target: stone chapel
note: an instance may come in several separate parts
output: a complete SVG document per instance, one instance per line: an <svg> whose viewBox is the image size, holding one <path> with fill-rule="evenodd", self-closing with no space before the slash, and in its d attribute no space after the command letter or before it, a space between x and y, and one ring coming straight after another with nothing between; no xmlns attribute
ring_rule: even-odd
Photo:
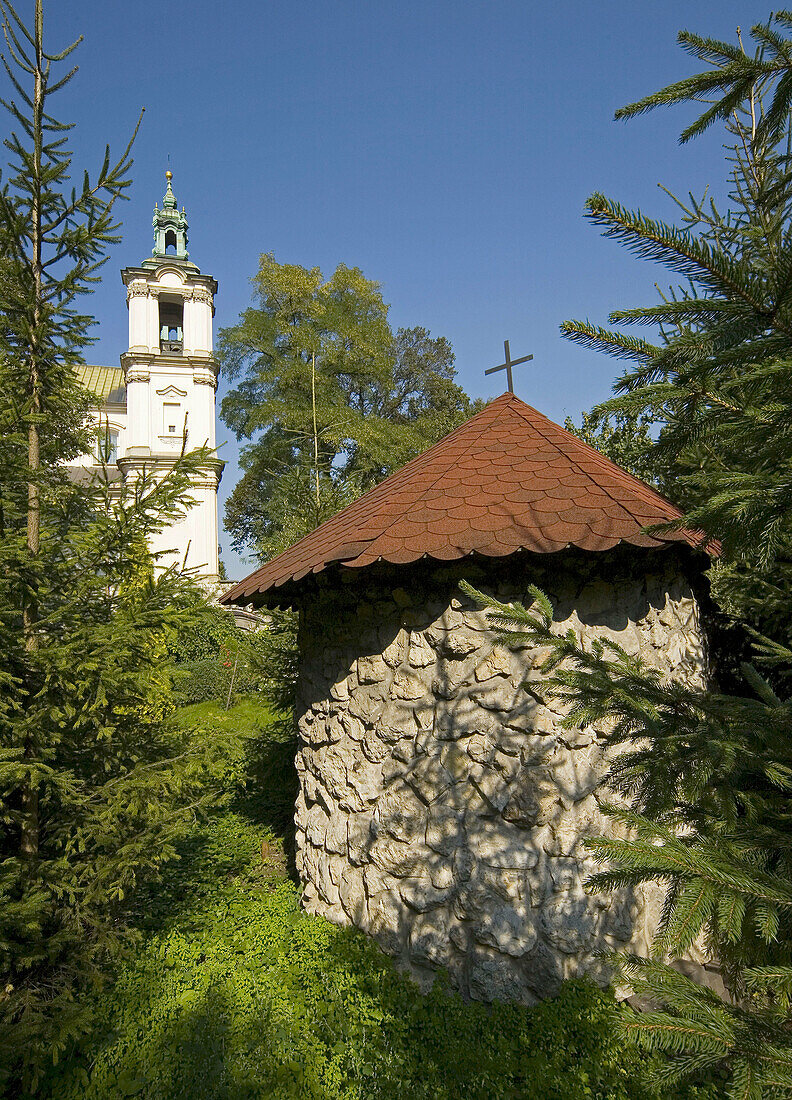
<svg viewBox="0 0 792 1100"><path fill-rule="evenodd" d="M699 596L708 560L693 532L646 533L645 528L680 518L668 500L508 392L441 441L227 592L221 602L299 609L297 863L307 909L366 932L425 986L442 967L464 994L477 999L531 1002L554 993L563 979L584 973L606 979L598 953L620 947L647 954L659 915L663 890L650 886L616 895L588 895L583 886L593 867L583 840L616 828L599 810L597 796L607 764L600 735L595 728L563 728L564 706L542 696L542 652L496 648L485 616L458 588L461 578L503 601L531 602L526 589L534 583L550 596L558 630L614 640L675 678L700 685L707 675Z"/></svg>
<svg viewBox="0 0 792 1100"><path fill-rule="evenodd" d="M120 357L120 367L86 366L80 370L80 383L100 400L91 414L97 429L96 449L76 466L73 476L82 476L105 461L112 475L120 481L134 480L144 467L155 474L166 471L179 455L186 434L187 447L215 446L215 407L218 367L213 355L213 315L217 282L190 261L187 249L187 216L183 206L179 211L168 170L166 190L161 207L155 203L153 220L154 244L152 255L137 266L122 269L129 316L129 347ZM191 495L196 502L184 518L160 534L151 547L164 565L183 563L212 592L219 581L217 493L224 463L216 459L207 477L192 484Z"/></svg>

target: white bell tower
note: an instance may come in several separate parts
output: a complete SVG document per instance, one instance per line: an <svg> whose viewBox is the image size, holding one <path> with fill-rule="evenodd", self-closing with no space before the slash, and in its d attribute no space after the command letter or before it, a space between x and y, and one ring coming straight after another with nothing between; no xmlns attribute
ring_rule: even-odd
<svg viewBox="0 0 792 1100"><path fill-rule="evenodd" d="M164 474L180 454L186 430L187 450L204 445L215 448L215 402L218 368L213 356L212 323L217 282L190 262L187 251L187 218L183 207L179 212L171 186L172 173L168 170L166 191L161 209L155 204L153 223L155 243L152 255L138 266L122 270L129 312L129 349L120 357L127 388L127 446L118 463L125 480L134 479L145 469ZM216 459L208 474L195 482L189 493L196 503L182 520L161 533L151 548L162 564L183 563L210 589L219 581L217 492L224 463Z"/></svg>

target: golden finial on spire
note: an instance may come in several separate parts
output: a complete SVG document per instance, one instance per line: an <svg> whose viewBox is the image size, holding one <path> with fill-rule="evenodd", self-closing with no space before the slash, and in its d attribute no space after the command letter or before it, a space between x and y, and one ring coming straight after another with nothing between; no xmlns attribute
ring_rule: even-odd
<svg viewBox="0 0 792 1100"><path fill-rule="evenodd" d="M169 183L172 179L172 172L168 169L165 174L166 178L166 179Z"/></svg>

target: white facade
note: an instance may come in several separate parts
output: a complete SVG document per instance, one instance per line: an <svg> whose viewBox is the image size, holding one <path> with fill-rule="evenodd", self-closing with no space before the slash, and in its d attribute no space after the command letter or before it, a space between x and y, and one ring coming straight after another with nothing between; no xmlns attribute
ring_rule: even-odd
<svg viewBox="0 0 792 1100"><path fill-rule="evenodd" d="M186 436L186 450L215 445L215 403L218 369L213 353L213 327L215 280L201 272L186 256L186 215L177 210L169 175L163 208L154 207L155 245L153 257L122 271L129 314L129 347L121 356L121 371L104 368L84 368L85 385L106 399L96 411L100 440L110 443L109 465L116 463L124 481L135 481L144 471L165 474L179 456ZM182 520L157 535L151 548L164 567L176 563L195 574L210 589L219 581L217 492L224 463L216 459L207 474L194 482L190 494L196 502ZM103 372L93 386L91 372ZM85 466L99 458L86 456ZM114 375L121 385L113 389Z"/></svg>

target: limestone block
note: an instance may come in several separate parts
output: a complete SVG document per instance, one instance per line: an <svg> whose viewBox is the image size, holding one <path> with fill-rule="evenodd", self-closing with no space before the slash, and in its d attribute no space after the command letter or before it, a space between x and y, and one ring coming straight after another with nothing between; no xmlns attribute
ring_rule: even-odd
<svg viewBox="0 0 792 1100"><path fill-rule="evenodd" d="M384 891L393 894L398 891L399 881L392 876L381 871L376 867L369 865L363 871L363 881L367 896L369 900Z"/></svg>
<svg viewBox="0 0 792 1100"><path fill-rule="evenodd" d="M419 913L425 913L447 903L453 894L453 886L444 888L438 888L434 886L429 878L419 877L402 880L399 889L399 894L403 901L413 910Z"/></svg>
<svg viewBox="0 0 792 1100"><path fill-rule="evenodd" d="M362 804L376 802L382 790L382 766L365 759L359 759L347 767L347 782L356 792L361 800ZM362 805L355 809L363 809Z"/></svg>
<svg viewBox="0 0 792 1100"><path fill-rule="evenodd" d="M477 733L466 743L466 750L471 759L480 764L484 765L493 763L496 751L496 744L494 740L491 736Z"/></svg>
<svg viewBox="0 0 792 1100"><path fill-rule="evenodd" d="M488 710L502 713L512 711L518 703L522 703L523 689L515 686L508 680L503 678L495 678L481 683L469 689L468 697L480 706Z"/></svg>
<svg viewBox="0 0 792 1100"><path fill-rule="evenodd" d="M373 840L368 851L368 857L377 868L398 878L404 878L415 874L420 864L421 854L413 845L401 842L385 835L380 835Z"/></svg>
<svg viewBox="0 0 792 1100"><path fill-rule="evenodd" d="M464 841L465 837L462 813L447 807L437 805L432 807L431 816L427 822L425 836L427 846L433 851L445 857L451 857Z"/></svg>
<svg viewBox="0 0 792 1100"><path fill-rule="evenodd" d="M350 862L357 865L368 861L370 847L374 840L373 817L370 813L349 815L348 822L348 849Z"/></svg>
<svg viewBox="0 0 792 1100"><path fill-rule="evenodd" d="M405 657L407 634L403 628L399 628L395 635L389 640L387 640L382 652L382 657L386 665L391 669L395 669L401 664ZM392 630L388 628L383 632L387 635L392 635Z"/></svg>
<svg viewBox="0 0 792 1100"><path fill-rule="evenodd" d="M584 897L584 884L587 877L596 870L596 865L591 861L582 861L575 858L566 857L548 858L547 866L554 893L562 893L579 898Z"/></svg>
<svg viewBox="0 0 792 1100"><path fill-rule="evenodd" d="M348 678L346 676L330 686L330 691L331 697L335 700L340 701L344 701L348 700L350 695L349 690Z"/></svg>
<svg viewBox="0 0 792 1100"><path fill-rule="evenodd" d="M449 773L437 757L420 757L412 767L408 767L404 774L405 780L420 797L427 803L431 803L442 796L455 783L455 779Z"/></svg>
<svg viewBox="0 0 792 1100"><path fill-rule="evenodd" d="M490 762L490 766L496 769L509 783L513 782L521 771L522 763L519 757L502 753L500 749L496 749L493 759Z"/></svg>
<svg viewBox="0 0 792 1100"><path fill-rule="evenodd" d="M526 1004L535 1003L536 998L532 994L519 968L509 959L495 953L485 954L485 949L481 948L471 956L468 983L469 994L473 999L486 1002L516 1002Z"/></svg>
<svg viewBox="0 0 792 1100"><path fill-rule="evenodd" d="M468 845L478 861L489 867L519 869L533 868L539 861L539 850L534 845L530 834L505 822L480 818L466 821L466 828Z"/></svg>
<svg viewBox="0 0 792 1100"><path fill-rule="evenodd" d="M437 620L437 625L447 632L454 631L463 625L464 618L461 612L452 606L448 606Z"/></svg>
<svg viewBox="0 0 792 1100"><path fill-rule="evenodd" d="M377 835L383 833L399 841L409 842L425 834L427 819L427 809L420 803L411 789L402 783L390 788L380 796L374 814L374 819Z"/></svg>
<svg viewBox="0 0 792 1100"><path fill-rule="evenodd" d="M426 698L430 697L430 691L421 677L412 672L400 670L394 674L391 686L391 696L395 699L413 700Z"/></svg>
<svg viewBox="0 0 792 1100"><path fill-rule="evenodd" d="M471 763L469 767L469 778L483 798L498 812L503 811L510 799L510 782L494 769L481 764Z"/></svg>
<svg viewBox="0 0 792 1100"><path fill-rule="evenodd" d="M439 701L435 709L434 732L438 740L456 740L479 733L497 740L500 724L497 716L480 708L473 699L463 696L455 699Z"/></svg>
<svg viewBox="0 0 792 1100"><path fill-rule="evenodd" d="M460 660L475 652L482 644L483 640L481 634L464 627L459 627L449 631L437 632L431 637L444 657L456 660Z"/></svg>
<svg viewBox="0 0 792 1100"><path fill-rule="evenodd" d="M463 747L457 742L444 742L439 755L439 761L456 783L466 783L473 769L483 770L481 765L475 764L470 758Z"/></svg>
<svg viewBox="0 0 792 1100"><path fill-rule="evenodd" d="M357 665L357 675L361 684L367 684L369 685L383 683L386 679L388 674L388 669L382 657L377 654L358 658Z"/></svg>
<svg viewBox="0 0 792 1100"><path fill-rule="evenodd" d="M409 938L411 956L416 962L429 965L442 966L447 960L447 953L449 922L448 914L443 909L417 916L412 923Z"/></svg>
<svg viewBox="0 0 792 1100"><path fill-rule="evenodd" d="M389 700L383 707L374 724L378 735L391 746L404 737L412 735L416 729L415 712L414 703L398 700Z"/></svg>
<svg viewBox="0 0 792 1100"><path fill-rule="evenodd" d="M367 759L371 762L380 764L390 756L391 754L389 745L384 741L374 731L370 730L365 735L362 744L362 750Z"/></svg>
<svg viewBox="0 0 792 1100"><path fill-rule="evenodd" d="M328 738L326 720L315 715L311 715L309 719L307 716L300 720L299 727L300 733L303 740L312 745L319 745L327 742Z"/></svg>
<svg viewBox="0 0 792 1100"><path fill-rule="evenodd" d="M502 904L488 906L481 914L473 929L473 936L478 943L496 948L499 952L515 957L521 957L531 950L537 942L537 933L533 924L524 913L510 905Z"/></svg>
<svg viewBox="0 0 792 1100"><path fill-rule="evenodd" d="M408 662L412 668L424 668L434 663L435 659L435 655L429 643L421 632L411 632L409 641Z"/></svg>
<svg viewBox="0 0 792 1100"><path fill-rule="evenodd" d="M398 956L403 952L403 941L405 937L403 904L395 892L383 891L370 898L367 912L358 926L364 931L375 937L381 948L387 955Z"/></svg>
<svg viewBox="0 0 792 1100"><path fill-rule="evenodd" d="M405 738L398 742L392 747L391 754L394 760L404 763L408 763L412 762L416 755L416 750L415 739Z"/></svg>
<svg viewBox="0 0 792 1100"><path fill-rule="evenodd" d="M573 749L586 748L595 743L600 735L596 729L592 726L587 726L580 728L560 729L558 733L558 740L561 745L569 749Z"/></svg>
<svg viewBox="0 0 792 1100"><path fill-rule="evenodd" d="M544 936L548 943L567 954L578 955L595 946L598 910L590 899L561 895L550 900L543 906L541 920Z"/></svg>
<svg viewBox="0 0 792 1100"><path fill-rule="evenodd" d="M348 713L345 713L340 716L340 721L346 737L353 741L360 742L365 739L365 726L361 720Z"/></svg>
<svg viewBox="0 0 792 1100"><path fill-rule="evenodd" d="M366 907L366 898L362 874L356 868L348 868L342 873L340 885L338 889L340 904L353 923L359 924L363 917Z"/></svg>
<svg viewBox="0 0 792 1100"><path fill-rule="evenodd" d="M382 713L385 705L386 694L384 684L369 686L363 686L351 693L349 704L349 713L365 723L374 724Z"/></svg>
<svg viewBox="0 0 792 1100"><path fill-rule="evenodd" d="M636 900L629 900L612 895L608 899L608 906L603 913L600 922L600 933L622 944L631 941L635 932L639 908Z"/></svg>
<svg viewBox="0 0 792 1100"><path fill-rule="evenodd" d="M382 762L383 787L388 788L392 783L401 781L405 772L405 762L392 754ZM414 754L412 759L416 759Z"/></svg>
<svg viewBox="0 0 792 1100"><path fill-rule="evenodd" d="M466 610L462 617L462 621L467 629L476 632L489 632L490 630L486 612L483 610Z"/></svg>
<svg viewBox="0 0 792 1100"><path fill-rule="evenodd" d="M413 717L419 731L423 732L432 730L434 722L434 702L420 701L413 706Z"/></svg>
<svg viewBox="0 0 792 1100"><path fill-rule="evenodd" d="M309 766L313 763L312 770L316 769L321 775L324 785L333 798L340 801L345 795L347 791L346 762L346 756L334 746L324 751L319 759L315 758L313 762L309 761Z"/></svg>
<svg viewBox="0 0 792 1100"><path fill-rule="evenodd" d="M510 785L507 794L507 801L503 810L504 819L514 825L527 829L543 825L552 820L556 813L559 800L559 790L545 770L532 767L522 767L514 783Z"/></svg>
<svg viewBox="0 0 792 1100"><path fill-rule="evenodd" d="M468 847L460 842L453 854L453 862L455 879L459 884L464 884L470 881L475 869L476 861L474 856Z"/></svg>
<svg viewBox="0 0 792 1100"><path fill-rule="evenodd" d="M552 951L546 944L539 942L531 952L522 959L522 971L526 985L537 997L542 999L554 996L558 993L564 977L563 963L559 958L557 952Z"/></svg>
<svg viewBox="0 0 792 1100"><path fill-rule="evenodd" d="M324 843L327 850L332 853L346 856L348 849L348 826L346 814L335 814L330 818L326 828Z"/></svg>
<svg viewBox="0 0 792 1100"><path fill-rule="evenodd" d="M344 726L341 719L338 715L334 715L325 722L326 740L332 744L336 744L344 738L345 732Z"/></svg>
<svg viewBox="0 0 792 1100"><path fill-rule="evenodd" d="M330 822L330 818L318 804L310 808L306 816L304 824L304 830L309 843L318 848L324 846L327 828Z"/></svg>
<svg viewBox="0 0 792 1100"><path fill-rule="evenodd" d="M464 955L468 953L470 946L470 929L467 924L454 922L450 925L449 934L449 938L454 947Z"/></svg>
<svg viewBox="0 0 792 1100"><path fill-rule="evenodd" d="M573 750L561 747L548 759L547 771L556 787L560 798L566 808L590 795L600 786L606 769L602 751L599 745L593 743L590 747Z"/></svg>
<svg viewBox="0 0 792 1100"><path fill-rule="evenodd" d="M434 676L431 682L431 693L440 700L454 700L463 687L473 682L473 674L476 662L476 653L469 658L462 660L441 659L430 671L434 671Z"/></svg>
<svg viewBox="0 0 792 1100"><path fill-rule="evenodd" d="M336 869L330 859L326 858L319 862L317 869L316 885L319 895L329 907L335 907L342 903L339 887L334 879L333 871Z"/></svg>
<svg viewBox="0 0 792 1100"><path fill-rule="evenodd" d="M427 858L427 864L429 871L429 876L433 886L441 890L447 890L455 884L455 880L452 867L446 862Z"/></svg>
<svg viewBox="0 0 792 1100"><path fill-rule="evenodd" d="M342 794L337 797L338 806L343 810L349 813L357 813L366 809L370 801L362 796L352 785L348 785Z"/></svg>
<svg viewBox="0 0 792 1100"><path fill-rule="evenodd" d="M589 836L605 833L605 820L600 812L592 795L571 807L556 814L549 826L550 840L546 848L549 855L584 855L583 840Z"/></svg>
<svg viewBox="0 0 792 1100"><path fill-rule="evenodd" d="M480 682L486 681L498 676L509 676L512 671L512 659L509 653L496 647L481 661L477 664L474 671L475 679Z"/></svg>

